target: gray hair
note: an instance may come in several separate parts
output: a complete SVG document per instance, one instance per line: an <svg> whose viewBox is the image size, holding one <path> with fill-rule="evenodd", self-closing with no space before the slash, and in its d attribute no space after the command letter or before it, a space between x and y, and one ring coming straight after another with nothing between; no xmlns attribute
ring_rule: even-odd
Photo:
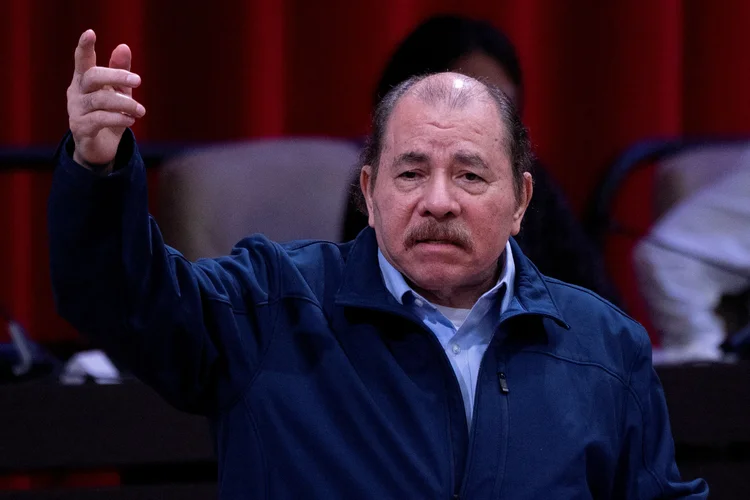
<svg viewBox="0 0 750 500"><path fill-rule="evenodd" d="M397 104L403 96L410 91L426 103L432 105L445 104L453 109L462 108L474 100L488 97L494 102L506 132L501 141L511 161L516 201L520 202L523 186L524 173L532 170L534 158L528 132L521 120L511 99L495 86L463 75L460 77L479 84L465 85L458 89L448 84L445 80L430 78L434 73L410 78L391 89L375 107L372 122L372 131L361 153L359 161L360 169L367 165L371 166L370 190L374 187L377 176L383 148L383 139L389 121ZM359 211L368 214L364 197L358 182L352 187Z"/></svg>

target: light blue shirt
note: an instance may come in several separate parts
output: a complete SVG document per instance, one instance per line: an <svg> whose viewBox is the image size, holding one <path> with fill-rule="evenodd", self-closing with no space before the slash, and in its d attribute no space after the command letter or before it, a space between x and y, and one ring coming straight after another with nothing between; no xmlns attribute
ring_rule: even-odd
<svg viewBox="0 0 750 500"><path fill-rule="evenodd" d="M515 267L510 244L506 243L503 269L496 285L480 297L471 309L456 309L432 304L409 286L402 275L391 265L378 249L378 256L380 268L386 287L397 301L412 311L436 337L442 346L451 364L460 387L465 407L467 422L471 425L478 374L482 358L492 338L501 314L507 309L513 296L513 286L515 275Z"/></svg>

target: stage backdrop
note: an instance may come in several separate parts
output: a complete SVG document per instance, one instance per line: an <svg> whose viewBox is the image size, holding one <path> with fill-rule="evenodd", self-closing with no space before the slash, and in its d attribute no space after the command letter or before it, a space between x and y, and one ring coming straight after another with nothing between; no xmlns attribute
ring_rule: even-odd
<svg viewBox="0 0 750 500"><path fill-rule="evenodd" d="M744 134L750 130L750 65L746 56L750 21L750 2L739 0L712 1L642 0L607 2L596 0L285 0L226 0L219 2L129 0L124 2L33 0L0 0L0 146L48 146L57 142L66 129L65 91L73 69L73 51L82 30L95 28L100 63L105 64L117 43L128 42L134 53L133 69L143 77L143 86L134 93L149 111L135 129L140 142L199 142L294 134L357 136L367 131L371 93L377 76L395 44L426 16L440 12L454 12L487 18L507 32L518 46L527 82L526 119L539 153L580 212L607 164L628 145L643 138L712 134ZM55 338L64 327L52 316L47 264L45 208L49 176L20 171L0 173L0 306L18 318L38 339Z"/></svg>

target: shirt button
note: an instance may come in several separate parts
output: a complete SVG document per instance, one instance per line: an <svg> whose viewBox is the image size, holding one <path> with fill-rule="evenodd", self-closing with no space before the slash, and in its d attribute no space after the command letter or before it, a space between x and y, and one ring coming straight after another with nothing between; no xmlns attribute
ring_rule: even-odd
<svg viewBox="0 0 750 500"><path fill-rule="evenodd" d="M420 299L415 299L414 304L418 307L422 307L424 304L424 302Z"/></svg>
<svg viewBox="0 0 750 500"><path fill-rule="evenodd" d="M459 345L454 343L451 348L453 353L453 354L458 355L461 351L461 349Z"/></svg>

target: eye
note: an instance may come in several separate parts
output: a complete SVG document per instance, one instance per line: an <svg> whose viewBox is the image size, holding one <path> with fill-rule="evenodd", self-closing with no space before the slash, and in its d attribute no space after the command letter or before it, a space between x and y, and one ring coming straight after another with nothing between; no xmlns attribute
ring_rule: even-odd
<svg viewBox="0 0 750 500"><path fill-rule="evenodd" d="M399 178L410 179L416 179L418 174L414 171L405 171L398 176Z"/></svg>
<svg viewBox="0 0 750 500"><path fill-rule="evenodd" d="M470 172L468 172L463 175L464 179L470 182L476 182L484 180L479 176L477 174Z"/></svg>

